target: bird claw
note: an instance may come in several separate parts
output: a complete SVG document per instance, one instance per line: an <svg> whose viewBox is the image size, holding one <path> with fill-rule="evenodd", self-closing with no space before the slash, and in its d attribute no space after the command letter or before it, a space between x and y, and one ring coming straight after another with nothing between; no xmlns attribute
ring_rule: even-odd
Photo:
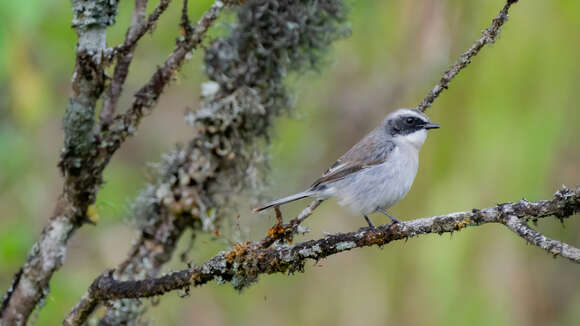
<svg viewBox="0 0 580 326"><path fill-rule="evenodd" d="M404 223L397 219L392 219L390 223L389 224L388 223L386 227L388 230L391 229L392 226L396 224L402 224Z"/></svg>

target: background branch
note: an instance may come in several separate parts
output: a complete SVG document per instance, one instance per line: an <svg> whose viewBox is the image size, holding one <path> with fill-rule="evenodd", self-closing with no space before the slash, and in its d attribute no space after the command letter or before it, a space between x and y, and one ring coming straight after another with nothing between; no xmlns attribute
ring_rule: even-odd
<svg viewBox="0 0 580 326"><path fill-rule="evenodd" d="M63 265L69 240L78 228L88 221L87 210L95 202L97 193L103 181L102 174L111 158L127 137L135 131L143 115L142 109L152 107L170 81L173 74L183 63L187 54L199 45L203 37L224 6L223 2L217 1L200 21L194 32L178 40L175 50L142 89L137 93L132 107L125 113L114 120L110 130L95 128L95 107L105 88L106 77L104 70L111 52L106 46L106 28L114 24L117 11L117 1L101 0L73 0L73 25L78 35L76 66L72 84L73 91L64 119L65 142L59 165L65 177L63 190L56 205L55 211L28 255L25 266L16 273L11 286L3 297L0 315L2 322L18 325L25 324L33 310L49 291L49 282L53 273ZM145 32L150 29L167 7L169 1L162 0L157 8L144 23L138 23L144 14L145 1L136 1L135 22L129 29L125 42L117 51L118 60L114 76L104 102L104 124L115 110L116 102L121 91L136 43Z"/></svg>
<svg viewBox="0 0 580 326"><path fill-rule="evenodd" d="M508 0L497 16L493 19L491 24L487 29L483 30L482 35L468 50L463 53L454 65L445 72L440 80L416 108L418 110L423 112L432 105L434 101L444 90L448 88L449 84L454 77L471 62L472 58L477 55L486 44L494 43L496 39L499 35L500 29L508 19L508 13L511 6L519 0Z"/></svg>
<svg viewBox="0 0 580 326"><path fill-rule="evenodd" d="M115 117L112 122L109 132L105 134L101 143L109 154L104 157L103 163L115 152L128 136L132 135L136 130L142 118L147 112L143 111L153 107L162 93L168 85L176 71L180 69L189 54L200 45L205 35L208 30L219 16L224 7L224 2L220 1L215 1L198 22L191 34L186 34L182 37L178 38L176 46L173 51L165 61L156 71L145 85L139 89L135 95L132 105L126 112Z"/></svg>
<svg viewBox="0 0 580 326"><path fill-rule="evenodd" d="M65 178L62 192L58 200L53 214L48 221L37 241L29 252L24 265L16 274L10 287L4 296L0 310L0 324L11 325L21 325L25 324L33 310L49 291L49 282L54 272L60 268L64 261L68 242L80 223L85 217L88 206L94 202L97 189L101 182L101 175L87 173L86 167L91 166L94 136L93 131L96 102L105 88L104 59L106 55L106 29L114 24L117 10L117 0L102 0L98 1L80 0L72 0L73 26L77 32L76 61L72 84L72 92L63 121L65 136L63 153L61 159L60 166Z"/></svg>
<svg viewBox="0 0 580 326"><path fill-rule="evenodd" d="M147 6L147 0L135 0L135 7L133 11L131 24L128 29L124 42L114 50L113 55L117 60L112 79L103 100L103 106L100 115L100 130L106 130L111 122L115 113L117 104L121 94L127 76L129 72L129 68L132 61L134 52L137 46L137 43L146 32L151 30L161 15L169 6L171 0L161 0L159 4L145 21L145 17Z"/></svg>

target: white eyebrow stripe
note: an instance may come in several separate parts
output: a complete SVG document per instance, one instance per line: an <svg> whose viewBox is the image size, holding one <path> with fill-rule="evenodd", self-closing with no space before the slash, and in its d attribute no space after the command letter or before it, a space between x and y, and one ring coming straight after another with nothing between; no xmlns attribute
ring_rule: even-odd
<svg viewBox="0 0 580 326"><path fill-rule="evenodd" d="M338 170L339 170L347 165L346 163L343 163L328 169L326 173L323 175L327 175L332 173Z"/></svg>

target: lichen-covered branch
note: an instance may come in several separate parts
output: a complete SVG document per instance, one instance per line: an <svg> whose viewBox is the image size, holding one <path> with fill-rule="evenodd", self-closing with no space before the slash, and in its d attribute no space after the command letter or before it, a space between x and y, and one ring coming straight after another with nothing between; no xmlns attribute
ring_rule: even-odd
<svg viewBox="0 0 580 326"><path fill-rule="evenodd" d="M445 72L440 80L423 100L416 108L423 112L432 105L434 101L444 90L448 88L450 82L458 73L470 63L472 58L477 55L486 44L494 43L496 39L499 35L500 29L508 19L508 13L511 6L519 0L507 0L505 5L498 14L492 21L491 25L487 29L483 30L481 37L466 51L462 54L455 64Z"/></svg>
<svg viewBox="0 0 580 326"><path fill-rule="evenodd" d="M543 249L555 256L560 256L568 259L576 263L580 263L580 249L574 247L563 242L551 239L533 229L526 223L519 220L517 216L512 215L508 215L504 223L508 228L530 243Z"/></svg>
<svg viewBox="0 0 580 326"><path fill-rule="evenodd" d="M432 233L442 234L456 232L466 228L489 223L504 224L521 235L533 244L545 249L552 254L562 256L578 263L578 249L566 244L548 239L529 227L526 222L550 216L554 216L562 220L571 216L580 211L580 185L574 189L563 188L556 192L554 199L531 202L523 200L517 202L500 204L492 207L411 220L398 224L380 226L373 228L362 228L355 232L328 235L320 239L303 242L293 246L277 242L265 249L260 241L235 244L231 251L221 252L201 266L193 267L157 278L133 281L118 281L107 272L94 281L87 294L96 301L157 296L173 290L202 285L213 280L223 283L228 282L237 289L241 289L255 282L260 274L304 272L305 261L310 260L317 261L335 254L357 248L373 246L383 246L393 241L411 238Z"/></svg>
<svg viewBox="0 0 580 326"><path fill-rule="evenodd" d="M86 172L86 168L91 165L91 158L96 149L92 146L95 138L93 133L96 102L105 88L104 59L107 55L106 42L106 28L114 24L117 8L117 0L72 0L73 24L78 36L76 51L76 63L72 83L72 92L64 118L63 125L65 133L64 146L60 166L65 177L63 190L58 200L53 214L48 221L40 236L28 254L25 264L16 274L11 286L4 296L0 310L0 325L24 325L34 309L48 293L50 280L54 272L62 266L65 256L68 241L85 216L87 208L94 200L97 189L101 182L101 176Z"/></svg>

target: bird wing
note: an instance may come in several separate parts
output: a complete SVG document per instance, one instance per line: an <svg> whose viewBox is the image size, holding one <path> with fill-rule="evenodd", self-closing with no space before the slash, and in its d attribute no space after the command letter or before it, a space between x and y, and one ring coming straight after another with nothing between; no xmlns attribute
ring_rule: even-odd
<svg viewBox="0 0 580 326"><path fill-rule="evenodd" d="M349 175L365 168L383 163L388 159L389 155L396 146L395 143L389 140L382 140L372 132L356 144L348 151L343 155L312 184L311 188L319 187L322 184L339 180Z"/></svg>

